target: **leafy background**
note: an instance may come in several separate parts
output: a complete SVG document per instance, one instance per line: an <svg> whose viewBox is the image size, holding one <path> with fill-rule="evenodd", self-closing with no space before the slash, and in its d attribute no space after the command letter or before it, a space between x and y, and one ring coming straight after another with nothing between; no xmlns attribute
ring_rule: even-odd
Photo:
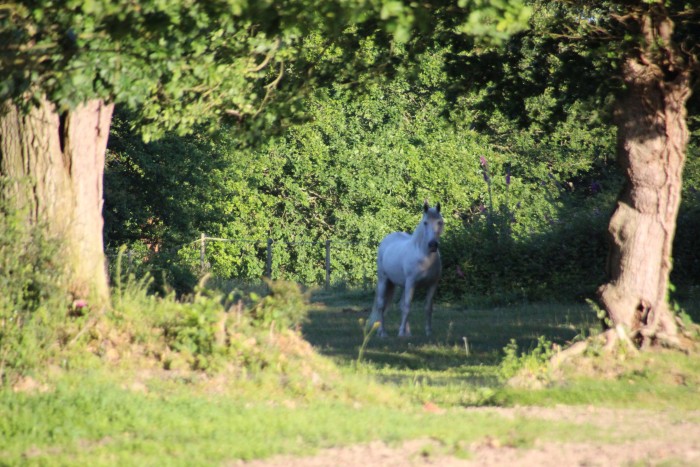
<svg viewBox="0 0 700 467"><path fill-rule="evenodd" d="M479 62L454 54L454 48L432 42L397 47L389 61L379 53L379 36L358 39L351 59L360 66L351 81L340 79L310 91L301 115L290 125L242 133L237 126L224 126L213 132L206 126L186 137L171 132L156 142L144 143L129 111L118 110L110 139L106 174L105 235L109 248L127 245L139 258L136 264L168 272L161 280L181 291L190 291L201 273L199 235L233 240L206 243L206 269L220 279L257 280L265 273L267 240L274 239L272 276L311 285L324 283L325 240L332 240L332 282L356 286L372 286L376 246L383 236L394 230L411 231L417 223L423 199L441 202L447 222L441 249L446 270L440 294L501 302L550 298L581 299L591 296L604 279L607 222L622 181L615 161L615 131L611 121L612 91L592 93L586 87L565 93L560 88L576 77L570 62L596 59L575 54L563 58L543 44L524 37L505 51L481 53ZM697 148L691 141L676 247L674 280L682 290L698 277L698 256L691 234L698 221ZM320 70L348 52L311 48L306 52L320 61ZM535 62L545 62L550 81L535 73ZM392 72L377 74L377 66L390 67Z"/></svg>

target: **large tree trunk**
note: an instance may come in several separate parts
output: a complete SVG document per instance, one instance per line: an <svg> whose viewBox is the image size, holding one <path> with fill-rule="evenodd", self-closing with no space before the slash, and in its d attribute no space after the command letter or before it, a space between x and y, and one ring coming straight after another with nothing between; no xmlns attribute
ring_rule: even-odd
<svg viewBox="0 0 700 467"><path fill-rule="evenodd" d="M92 100L62 114L48 100L44 99L37 104L27 102L27 110L11 102L0 104L0 173L5 181L1 186L2 196L12 207L24 211L29 225L41 228L48 238L57 241L60 246L60 259L64 262L69 292L76 299L87 299L96 305L108 303L109 295L102 236L103 173L106 147L113 106L100 100Z"/></svg>
<svg viewBox="0 0 700 467"><path fill-rule="evenodd" d="M678 331L675 317L669 305L667 294L672 263L672 247L681 195L683 169L688 138L686 122L686 102L690 95L689 67L672 45L673 24L661 8L654 8L635 19L646 43L636 56L628 57L623 66L623 76L627 93L619 100L617 112L618 138L618 158L626 178L626 182L609 225L611 249L608 261L609 282L599 288L599 296L613 328L623 330L640 346L677 344ZM608 334L614 338L618 333Z"/></svg>

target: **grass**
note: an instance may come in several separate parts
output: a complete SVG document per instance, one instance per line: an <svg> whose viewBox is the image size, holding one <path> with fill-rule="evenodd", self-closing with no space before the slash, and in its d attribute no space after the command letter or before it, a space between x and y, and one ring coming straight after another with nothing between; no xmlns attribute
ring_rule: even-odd
<svg viewBox="0 0 700 467"><path fill-rule="evenodd" d="M495 388L500 386L497 367L503 356L503 349L513 338L523 350L533 349L541 335L551 341L563 345L580 335L589 335L598 324L594 314L585 304L531 304L509 307L465 309L457 304L436 303L433 318L433 336L427 339L423 332L423 302L415 301L409 319L412 324L413 338L407 339L397 338L399 311L395 303L387 312L386 323L390 338L372 338L364 351L363 359L365 370L386 384L391 384L414 400L463 405L492 404ZM362 326L368 316L373 297L371 291L356 291L343 294L323 292L314 294L309 322L303 328L304 337L321 353L331 358L341 367L352 367L363 339Z"/></svg>
<svg viewBox="0 0 700 467"><path fill-rule="evenodd" d="M313 294L310 316L301 333L325 359L299 351L295 362L279 356L260 360L265 363L254 371L210 373L166 370L144 364L136 355L109 363L95 357L76 359L71 369L33 375L45 388L17 392L6 386L0 392L0 465L106 465L125 464L212 465L281 454L308 454L325 447L381 440L393 444L407 439L432 438L449 453L468 456L469 443L489 438L514 447L531 446L535 440L605 440L608 435L586 424L573 425L555 421L503 417L493 412L467 411L463 407L486 405L535 405L578 404L671 410L681 416L688 410L700 410L700 359L675 352L663 352L595 363L600 367L566 375L562 382L537 391L505 387L498 375L504 347L514 338L521 350L534 349L541 335L560 345L590 333L598 325L594 313L584 304L532 304L495 308L468 308L438 301L433 320L433 338L423 336L421 302L414 303L411 319L414 338L398 339L398 312L394 306L387 317L388 339L370 338L360 363L357 356L365 336L361 324L368 315L373 295L367 291L324 291ZM437 413L425 409L427 403L439 406ZM138 312L139 300L129 304ZM146 330L137 334L145 340Z"/></svg>
<svg viewBox="0 0 700 467"><path fill-rule="evenodd" d="M485 309L466 309L457 304L436 303L433 318L433 334L431 338L425 337L423 329L423 303L419 301L413 303L409 321L412 327L413 338L407 339L397 339L399 315L398 307L394 305L387 313L386 322L389 338L372 340L366 351L365 359L379 366L387 366L397 369L426 369L441 371L466 365L495 364L500 361L502 349L513 339L524 349L533 347L541 335L553 342L563 344L582 333L589 333L591 329L597 327L597 319L586 304L535 304ZM372 301L372 292L357 292L340 295L324 292L314 294L309 323L303 327L304 337L322 353L343 364L356 359L359 345L362 341L362 321L367 319ZM464 340L466 336L469 347L469 356L466 355Z"/></svg>
<svg viewBox="0 0 700 467"><path fill-rule="evenodd" d="M560 439L561 433L575 433L575 428L569 424L527 420L507 420L493 414L454 411L443 415L432 414L413 408L398 410L394 407L362 406L325 402L299 405L253 404L234 398L217 395L197 395L185 390L168 395L136 392L121 388L93 375L80 378L66 378L52 391L36 394L19 394L3 391L0 396L4 416L0 422L0 463L8 465L112 465L126 463L132 465L196 465L265 457L279 453L307 454L324 447L364 442L379 439L392 443L407 439L430 437L448 446L471 442L487 436L515 446L531 445L536 438Z"/></svg>
<svg viewBox="0 0 700 467"><path fill-rule="evenodd" d="M433 337L425 338L422 327L423 315L422 302L413 303L410 317L414 337L407 339L396 338L399 309L395 303L387 313L388 339L374 338L364 350L362 370L384 384L395 388L399 393L415 403L434 402L444 406L515 405L604 405L614 407L700 409L700 361L693 355L684 355L678 352L664 352L628 358L626 362L602 360L599 365L607 368L589 368L583 374L578 367L565 377L565 384L555 384L537 391L504 386L499 377L499 364L503 357L503 349L513 339L522 352L536 348L539 337L543 336L550 342L564 346L573 341L596 333L599 326L596 316L586 303L551 303L527 304L505 307L465 309L456 304L437 303L433 318ZM373 297L371 291L356 291L344 294L320 292L315 295L309 323L304 327L304 337L323 354L331 358L342 368L351 368L362 341L361 322L367 318ZM696 323L700 320L700 309L694 301L685 308ZM469 351L465 350L464 336L469 344Z"/></svg>

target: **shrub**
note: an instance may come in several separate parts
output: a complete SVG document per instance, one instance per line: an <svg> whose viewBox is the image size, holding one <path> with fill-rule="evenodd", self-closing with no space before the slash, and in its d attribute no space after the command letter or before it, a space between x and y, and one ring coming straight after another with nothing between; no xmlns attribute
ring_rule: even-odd
<svg viewBox="0 0 700 467"><path fill-rule="evenodd" d="M550 378L550 360L554 353L552 346L552 342L548 341L543 335L538 338L537 346L529 352L519 354L517 342L513 338L504 349L505 356L498 368L499 377L504 381L512 385L520 386L539 387L549 382Z"/></svg>
<svg viewBox="0 0 700 467"><path fill-rule="evenodd" d="M69 308L69 302L63 287L63 271L56 245L41 235L42 228L28 228L21 213L9 212L0 205L0 291L0 375L0 381L6 382L26 373L47 359L61 336L61 325L66 321Z"/></svg>
<svg viewBox="0 0 700 467"><path fill-rule="evenodd" d="M252 295L252 299L259 302L251 308L250 312L255 324L264 328L273 328L278 330L291 329L299 329L300 325L306 320L308 311L308 293L302 293L300 286L294 282L282 281L273 281L265 279L265 283L269 286L269 294L261 299L256 295Z"/></svg>
<svg viewBox="0 0 700 467"><path fill-rule="evenodd" d="M130 342L142 345L151 353L161 359L167 370L183 365L196 370L216 371L228 363L251 369L265 367L276 358L275 352L264 352L260 345L274 333L282 333L297 329L306 317L308 309L308 296L302 292L297 284L280 281L267 281L268 290L262 296L254 292L247 294L235 290L225 295L217 290L204 288L202 281L193 295L178 299L172 294L160 297L147 292L150 280L138 279L132 274L115 283L113 302L115 309L110 315L117 327L131 335Z"/></svg>
<svg viewBox="0 0 700 467"><path fill-rule="evenodd" d="M482 169L488 189L487 203L478 214L446 232L441 246L444 270L440 291L458 297L485 297L488 302L499 304L527 300L560 299L583 299L592 295L604 279L604 262L607 255L606 232L608 217L601 208L612 203L610 194L594 199L581 200L561 188L561 184L552 178L541 184L543 192L527 194L531 202L527 207L510 202L510 172L506 171L505 182L500 188L502 194L495 191L493 178L482 160ZM518 198L525 198L521 192Z"/></svg>

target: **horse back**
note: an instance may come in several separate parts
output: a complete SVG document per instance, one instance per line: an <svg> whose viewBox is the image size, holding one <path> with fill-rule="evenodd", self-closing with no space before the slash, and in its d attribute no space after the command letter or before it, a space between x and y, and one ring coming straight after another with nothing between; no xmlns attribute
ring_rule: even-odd
<svg viewBox="0 0 700 467"><path fill-rule="evenodd" d="M404 247L406 243L410 241L411 237L410 235L404 232L394 232L385 236L380 243L378 249L378 261L383 261L384 257L389 254L394 250L399 249Z"/></svg>

